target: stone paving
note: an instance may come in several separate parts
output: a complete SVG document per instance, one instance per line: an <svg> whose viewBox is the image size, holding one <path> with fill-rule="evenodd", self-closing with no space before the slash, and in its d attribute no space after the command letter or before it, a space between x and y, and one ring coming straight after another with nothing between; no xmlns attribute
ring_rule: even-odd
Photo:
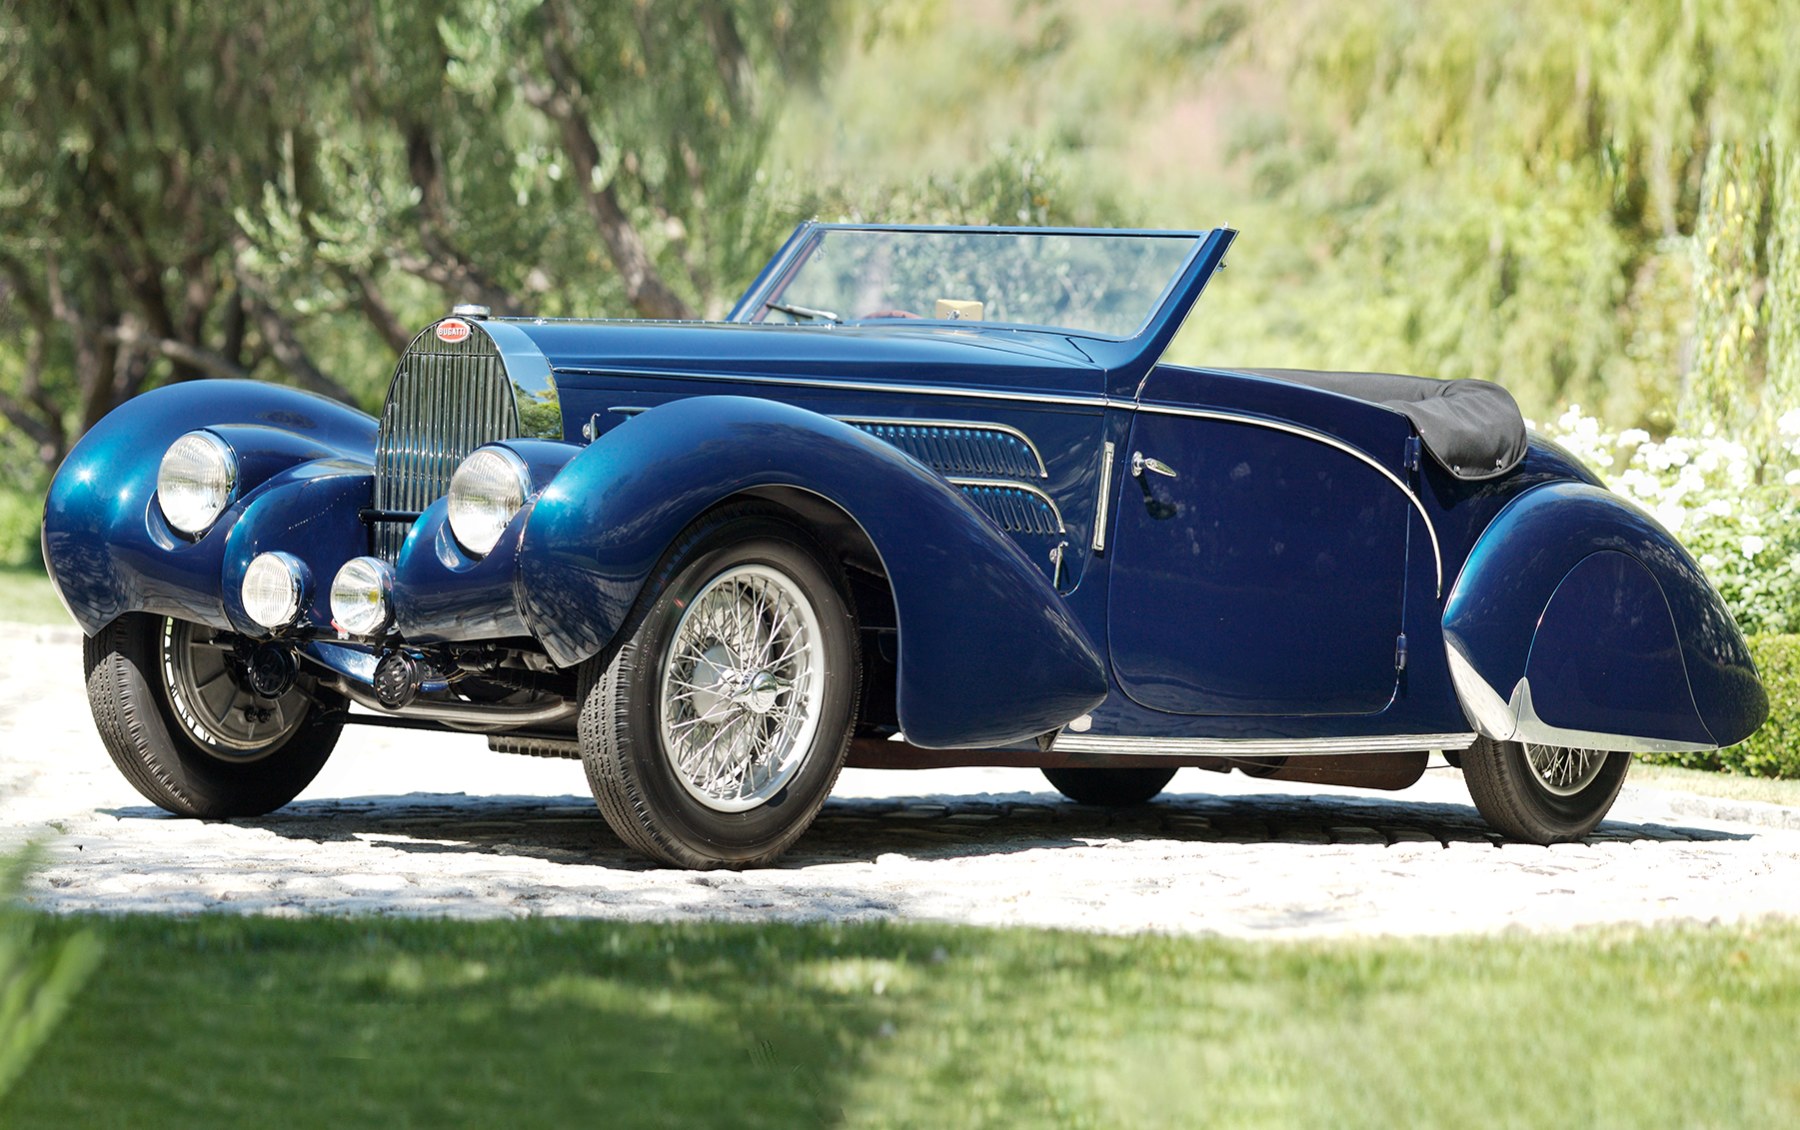
<svg viewBox="0 0 1800 1130"><path fill-rule="evenodd" d="M173 819L143 801L113 769L90 726L73 633L0 626L0 825L10 840L40 839L47 854L27 897L49 911L440 915L470 918L551 915L630 919L833 920L909 919L1271 937L1549 930L1596 924L1800 915L1800 810L1629 787L1613 815L1587 842L1550 848L1504 844L1476 816L1456 771L1441 765L1410 790L1393 794L1298 786L1185 770L1156 804L1111 812L1066 803L1030 770L848 771L813 829L777 867L744 873L689 873L658 868L630 853L610 833L586 793L579 764L487 753L481 739L351 727L316 784L285 810L254 820L203 822Z"/></svg>

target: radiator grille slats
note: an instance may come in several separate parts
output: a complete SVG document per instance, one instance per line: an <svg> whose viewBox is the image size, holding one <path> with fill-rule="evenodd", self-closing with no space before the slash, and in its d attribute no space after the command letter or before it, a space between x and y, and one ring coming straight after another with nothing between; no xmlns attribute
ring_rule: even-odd
<svg viewBox="0 0 1800 1130"><path fill-rule="evenodd" d="M488 336L472 323L470 335L462 343L445 343L434 337L435 326L419 336L401 360L382 412L375 456L374 507L378 511L421 512L446 493L456 466L478 445L519 434L517 411L503 362ZM411 527L406 522L376 522L373 551L385 560L394 560Z"/></svg>

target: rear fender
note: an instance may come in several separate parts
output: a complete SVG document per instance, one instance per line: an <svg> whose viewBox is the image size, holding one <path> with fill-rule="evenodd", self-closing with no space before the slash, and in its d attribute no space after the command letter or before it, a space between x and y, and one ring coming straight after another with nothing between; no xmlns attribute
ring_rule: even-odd
<svg viewBox="0 0 1800 1130"><path fill-rule="evenodd" d="M55 475L46 499L43 533L43 555L53 584L83 632L94 634L124 612L147 611L229 628L219 589L226 538L246 499L289 466L328 456L369 463L375 441L376 421L361 412L313 394L253 381L201 380L172 385L140 395L110 412L77 443ZM236 502L204 536L191 540L168 528L154 499L158 467L168 446L180 435L202 427L213 431L232 445L240 467Z"/></svg>
<svg viewBox="0 0 1800 1130"><path fill-rule="evenodd" d="M1471 553L1447 602L1443 625L1449 662L1462 706L1477 729L1491 738L1640 751L1700 750L1734 744L1751 734L1767 715L1767 701L1742 635L1692 557L1653 519L1604 489L1590 484L1561 482L1533 488L1513 501L1489 524Z"/></svg>
<svg viewBox="0 0 1800 1130"><path fill-rule="evenodd" d="M1007 744L1050 731L1101 702L1107 688L1098 652L1038 568L951 485L896 449L847 425L789 405L740 397L701 397L654 408L616 427L575 457L540 495L521 537L519 565L520 606L527 623L555 661L568 666L601 652L621 629L658 561L682 529L719 502L761 489L790 487L822 497L855 520L875 548L891 586L898 623L898 715L909 742L932 748Z"/></svg>

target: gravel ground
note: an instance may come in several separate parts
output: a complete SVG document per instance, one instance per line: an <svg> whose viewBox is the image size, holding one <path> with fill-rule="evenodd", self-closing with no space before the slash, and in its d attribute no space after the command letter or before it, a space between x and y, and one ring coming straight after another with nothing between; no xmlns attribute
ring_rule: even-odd
<svg viewBox="0 0 1800 1130"><path fill-rule="evenodd" d="M846 771L818 822L777 867L750 872L697 874L656 868L621 847L588 797L580 764L488 753L482 739L352 727L317 782L291 806L264 818L217 823L174 819L144 802L113 768L90 725L73 631L0 625L0 828L11 841L42 840L46 858L27 893L31 903L54 912L442 915L467 919L546 915L625 919L832 920L900 919L1257 937L1425 935L1800 914L1800 809L1629 786L1610 819L1586 842L1549 848L1500 844L1475 815L1456 770L1438 766L1410 790L1389 794L1286 785L1184 769L1155 805L1115 813L1066 803L1033 770Z"/></svg>

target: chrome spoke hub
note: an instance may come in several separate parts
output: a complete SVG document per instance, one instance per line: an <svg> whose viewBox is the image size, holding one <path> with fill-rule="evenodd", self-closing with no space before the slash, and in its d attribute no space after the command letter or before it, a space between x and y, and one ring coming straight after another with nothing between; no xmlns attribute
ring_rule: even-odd
<svg viewBox="0 0 1800 1130"><path fill-rule="evenodd" d="M769 565L742 565L714 577L689 603L675 629L660 675L660 734L664 753L682 786L696 799L713 810L730 813L751 810L778 795L804 763L818 727L824 683L819 621L810 599L793 579Z"/></svg>
<svg viewBox="0 0 1800 1130"><path fill-rule="evenodd" d="M1524 746L1527 762L1541 785L1551 793L1561 796L1571 796L1581 791L1597 777L1609 754L1603 750L1543 745L1527 742Z"/></svg>

